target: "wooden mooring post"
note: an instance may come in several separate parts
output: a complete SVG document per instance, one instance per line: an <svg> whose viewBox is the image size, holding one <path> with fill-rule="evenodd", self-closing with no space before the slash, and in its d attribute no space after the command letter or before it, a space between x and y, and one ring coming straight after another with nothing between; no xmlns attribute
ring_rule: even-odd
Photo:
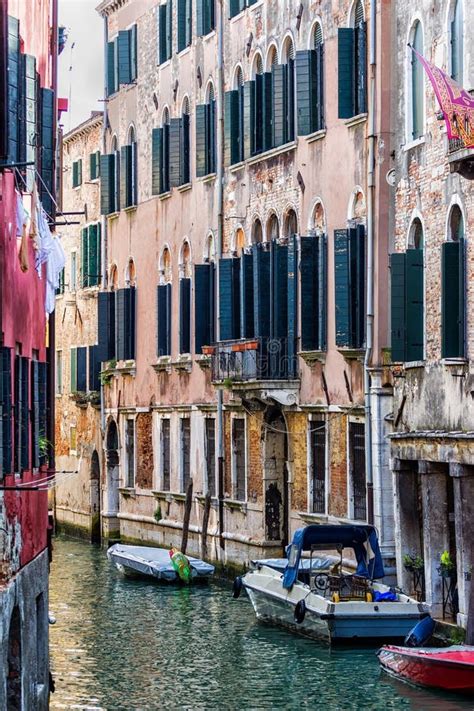
<svg viewBox="0 0 474 711"><path fill-rule="evenodd" d="M207 533L208 529L209 519L211 504L211 496L209 492L205 496L204 506L202 526L201 543L201 556L202 560L208 560L207 539Z"/></svg>
<svg viewBox="0 0 474 711"><path fill-rule="evenodd" d="M474 645L474 581L472 573L471 574L470 587L469 604L467 621L466 630L466 645ZM474 561L474 545L471 552L471 561Z"/></svg>
<svg viewBox="0 0 474 711"><path fill-rule="evenodd" d="M192 477L189 481L186 492L185 507L183 522L182 542L181 547L181 553L186 554L188 539L189 528L191 511L192 505L193 483Z"/></svg>

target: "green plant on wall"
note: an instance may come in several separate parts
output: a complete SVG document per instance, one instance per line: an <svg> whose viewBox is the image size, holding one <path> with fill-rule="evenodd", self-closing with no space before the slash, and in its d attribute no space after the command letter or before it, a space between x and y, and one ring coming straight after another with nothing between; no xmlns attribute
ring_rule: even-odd
<svg viewBox="0 0 474 711"><path fill-rule="evenodd" d="M155 511L154 516L155 519L158 524L160 522L162 518L162 514L161 507L159 504Z"/></svg>
<svg viewBox="0 0 474 711"><path fill-rule="evenodd" d="M38 436L38 442L39 454L42 459L48 456L48 453L54 450L52 443L44 436Z"/></svg>

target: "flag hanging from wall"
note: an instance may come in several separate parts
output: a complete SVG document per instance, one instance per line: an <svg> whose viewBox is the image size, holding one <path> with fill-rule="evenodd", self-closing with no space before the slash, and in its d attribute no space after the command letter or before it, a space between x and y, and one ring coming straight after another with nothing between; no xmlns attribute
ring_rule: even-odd
<svg viewBox="0 0 474 711"><path fill-rule="evenodd" d="M474 148L474 98L465 89L442 70L430 62L410 45L409 46L422 64L430 80L443 113L447 129L448 139L456 139L461 141L465 148Z"/></svg>

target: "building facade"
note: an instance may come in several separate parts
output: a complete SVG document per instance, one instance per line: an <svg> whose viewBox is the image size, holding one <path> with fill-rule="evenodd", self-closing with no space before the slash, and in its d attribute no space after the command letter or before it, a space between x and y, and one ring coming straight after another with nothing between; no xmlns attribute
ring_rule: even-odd
<svg viewBox="0 0 474 711"><path fill-rule="evenodd" d="M102 436L100 426L100 364L97 357L97 304L102 272L99 166L102 140L102 113L94 112L91 117L63 137L61 153L61 203L65 218L71 224L63 227L62 242L67 258L56 300L57 321L55 347L56 393L56 433L55 440L57 469L72 474L59 480L54 493L55 521L59 529L81 535L95 541L100 540L100 519L102 455Z"/></svg>
<svg viewBox="0 0 474 711"><path fill-rule="evenodd" d="M189 550L199 551L205 494L211 493L208 555L223 562L246 563L252 558L281 553L295 528L309 522L375 521L389 568L394 559L393 496L386 435L391 429L391 377L388 365L388 280L389 188L384 176L393 166L388 149L390 130L389 54L391 19L389 4L373 2L246 2L106 0L99 5L106 29L106 133L100 165L103 236L106 246L106 281L99 297L99 349L103 364L106 469L103 520L108 536L118 531L124 539L180 545L187 487L193 481Z"/></svg>
<svg viewBox="0 0 474 711"><path fill-rule="evenodd" d="M55 272L48 256L43 263L41 255L50 254L53 243L46 224L55 222L54 191L56 104L57 3L45 0L29 4L14 0L0 2L0 350L0 538L1 558L0 581L0 707L7 709L47 709L49 688L48 623L48 513L46 484L53 460L54 433L51 428L54 412L48 389L52 381L51 349L48 345L46 311L55 298L51 286ZM43 223L35 219L42 204ZM55 324L50 320L50 336Z"/></svg>
<svg viewBox="0 0 474 711"><path fill-rule="evenodd" d="M469 234L474 221L473 151L464 149L460 142L447 140L445 124L431 85L425 78L422 67L406 46L409 41L419 52L468 90L474 86L473 37L469 29L469 3L459 0L434 2L398 2L394 4L393 79L395 177L394 181L394 242L391 247L392 319L392 354L394 382L394 433L390 440L395 498L398 578L406 590L417 583L418 590L431 604L435 614L465 624L471 583L474 473L474 412L472 404L473 292L472 277L474 254Z"/></svg>

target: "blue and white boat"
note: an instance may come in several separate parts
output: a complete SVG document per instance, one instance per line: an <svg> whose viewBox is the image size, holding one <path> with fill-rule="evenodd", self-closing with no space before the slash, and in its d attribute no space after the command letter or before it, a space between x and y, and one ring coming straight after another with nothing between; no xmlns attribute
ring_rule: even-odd
<svg viewBox="0 0 474 711"><path fill-rule="evenodd" d="M171 562L168 549L142 546L123 545L118 543L111 546L107 552L108 559L113 562L119 571L128 577L146 576L166 582L179 582L179 577ZM214 566L194 557L187 556L192 572L192 580L203 580L213 575L215 571Z"/></svg>
<svg viewBox="0 0 474 711"><path fill-rule="evenodd" d="M259 620L284 626L305 635L331 642L354 642L399 640L404 638L417 621L429 615L428 606L380 582L385 575L375 528L368 525L310 525L295 532L293 541L288 547L284 570L281 559L254 562L254 568L234 582L234 597L238 596L241 585L246 590ZM349 558L343 558L343 552L349 549L354 560L355 574L343 569ZM328 555L329 551L336 551L339 557ZM302 553L310 553L309 557L303 558Z"/></svg>

